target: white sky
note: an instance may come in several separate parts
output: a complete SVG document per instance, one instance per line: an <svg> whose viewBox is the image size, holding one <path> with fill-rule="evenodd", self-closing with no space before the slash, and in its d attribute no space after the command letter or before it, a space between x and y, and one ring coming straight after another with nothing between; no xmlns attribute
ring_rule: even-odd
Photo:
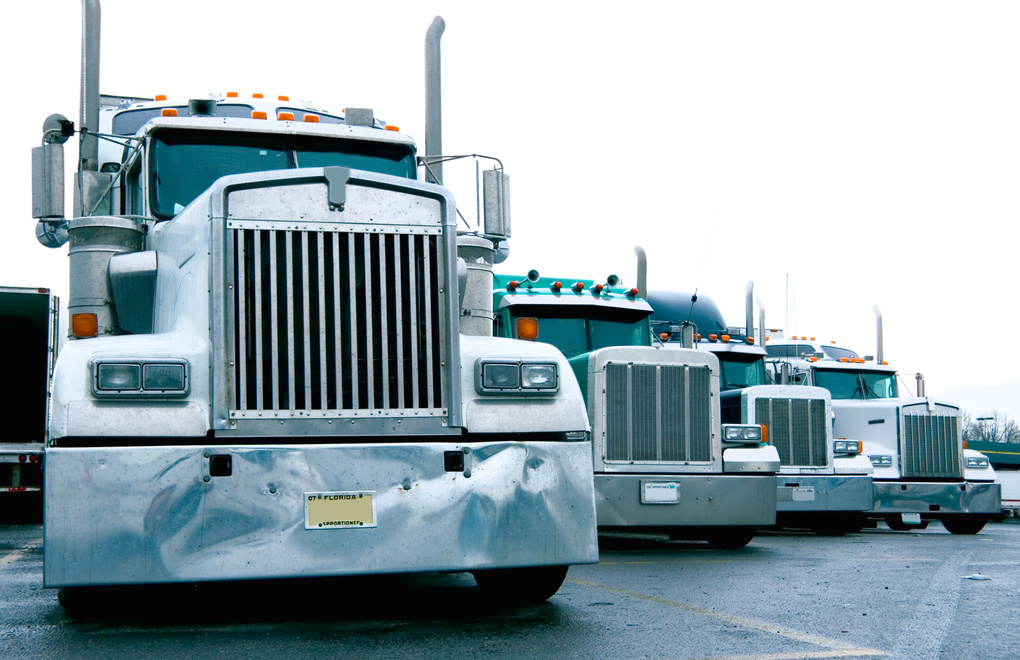
<svg viewBox="0 0 1020 660"><path fill-rule="evenodd" d="M285 94L331 109L368 107L424 144L423 37L434 15L443 15L444 152L497 155L512 178L513 235L510 259L497 270L581 278L619 274L633 284L636 244L649 253L649 288L693 290L716 299L731 325L743 325L743 293L749 279L766 306L766 325L829 338L868 354L875 353L874 304L884 312L885 354L913 389L915 371L925 373L929 395L950 396L975 417L997 410L1020 420L1020 360L1008 344L1020 327L1016 295L1020 205L1020 2L717 2L542 3L424 2L347 3L321 0L281 3L216 0L103 0L102 91L109 94L198 98L214 92ZM0 168L0 191L10 207L0 232L0 285L50 286L67 302L67 247L50 251L36 243L31 215L30 148L39 144L44 117L57 111L79 123L80 7L78 0L42 0L11 5L0 29L0 55L4 64L0 125L10 127ZM474 217L473 165L446 165L446 180L469 219ZM66 169L73 170L77 150L69 143Z"/></svg>

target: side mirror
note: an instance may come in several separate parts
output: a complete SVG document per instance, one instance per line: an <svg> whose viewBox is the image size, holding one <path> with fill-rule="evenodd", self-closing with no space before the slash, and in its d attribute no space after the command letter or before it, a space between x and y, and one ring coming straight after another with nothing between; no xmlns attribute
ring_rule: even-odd
<svg viewBox="0 0 1020 660"><path fill-rule="evenodd" d="M483 170L484 235L492 240L497 241L511 237L509 177L501 170Z"/></svg>

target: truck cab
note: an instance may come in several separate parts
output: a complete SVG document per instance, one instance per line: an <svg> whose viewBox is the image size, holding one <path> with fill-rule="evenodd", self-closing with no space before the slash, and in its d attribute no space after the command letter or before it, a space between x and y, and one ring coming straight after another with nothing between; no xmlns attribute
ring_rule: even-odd
<svg viewBox="0 0 1020 660"><path fill-rule="evenodd" d="M720 361L710 352L694 350L663 350L652 342L649 321L652 309L635 288L624 287L615 276L604 282L543 277L533 271L526 276L496 275L493 280L494 335L556 345L566 356L584 392L591 429L598 526L603 531L668 533L672 538L707 540L713 547L730 548L747 545L758 527L775 523L775 475L780 463L775 448L761 444L761 428L753 424L723 424L719 405Z"/></svg>
<svg viewBox="0 0 1020 660"><path fill-rule="evenodd" d="M916 397L901 393L898 373L880 357L862 356L850 349L808 336L784 337L781 330L769 329L765 347L771 377L801 386L822 387L831 393L834 417L832 426L837 437L859 439L874 468L874 502L868 517L884 521L893 529L925 528L931 520L940 520L948 531L959 534L977 534L991 517L1001 514L1001 492L987 458L963 448L959 406L920 394Z"/></svg>
<svg viewBox="0 0 1020 660"><path fill-rule="evenodd" d="M679 292L650 291L649 301L655 309L652 322L653 331L667 348L680 346L680 335L685 324L694 327L694 348L716 355L720 363L722 416L724 423L757 423L766 429L768 443L777 449L782 463L777 476L777 525L781 527L808 528L820 534L837 535L859 530L864 522L863 514L872 507L872 467L857 441L834 435L832 427L832 402L828 390L819 387L780 385L766 367L766 352L755 339L753 320L749 315L744 328L727 326L717 305L708 296ZM751 310L752 287L748 286L748 306Z"/></svg>

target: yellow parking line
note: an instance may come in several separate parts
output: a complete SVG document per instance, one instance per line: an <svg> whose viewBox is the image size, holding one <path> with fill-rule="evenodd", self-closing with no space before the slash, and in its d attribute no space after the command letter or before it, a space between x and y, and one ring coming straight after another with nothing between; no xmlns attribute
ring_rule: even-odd
<svg viewBox="0 0 1020 660"><path fill-rule="evenodd" d="M771 623L707 609L639 592L611 587L594 582L568 577L567 581L583 586L606 591L683 611L710 617L734 625L778 635L800 642L829 648L833 651L824 651L819 655L800 653L771 655L735 656L731 658L762 658L780 660L785 658L816 657L820 658L850 656L883 656L888 654L882 651L858 647L833 639L798 631Z"/></svg>

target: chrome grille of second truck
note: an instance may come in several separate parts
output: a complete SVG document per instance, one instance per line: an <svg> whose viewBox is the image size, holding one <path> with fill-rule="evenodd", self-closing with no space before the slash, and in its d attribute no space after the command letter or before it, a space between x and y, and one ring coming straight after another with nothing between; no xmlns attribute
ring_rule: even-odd
<svg viewBox="0 0 1020 660"><path fill-rule="evenodd" d="M961 478L963 474L961 463L959 438L958 419L955 414L948 414L937 411L930 413L925 405L903 407L901 436L903 444L903 456L902 475L906 478L916 477L929 478Z"/></svg>
<svg viewBox="0 0 1020 660"><path fill-rule="evenodd" d="M765 425L768 430L770 444L774 445L779 453L782 466L794 466L825 467L828 461L825 409L825 399L793 398L756 398L754 423Z"/></svg>
<svg viewBox="0 0 1020 660"><path fill-rule="evenodd" d="M443 408L440 345L440 275L435 236L337 231L303 231L260 229L234 229L229 231L234 255L234 344L242 353L234 364L234 406L239 411L288 410L343 416L360 412L435 409Z"/></svg>
<svg viewBox="0 0 1020 660"><path fill-rule="evenodd" d="M607 364L605 374L605 426L606 460L615 461L671 462L678 461L711 461L711 423L710 400L711 374L709 367L670 365Z"/></svg>

